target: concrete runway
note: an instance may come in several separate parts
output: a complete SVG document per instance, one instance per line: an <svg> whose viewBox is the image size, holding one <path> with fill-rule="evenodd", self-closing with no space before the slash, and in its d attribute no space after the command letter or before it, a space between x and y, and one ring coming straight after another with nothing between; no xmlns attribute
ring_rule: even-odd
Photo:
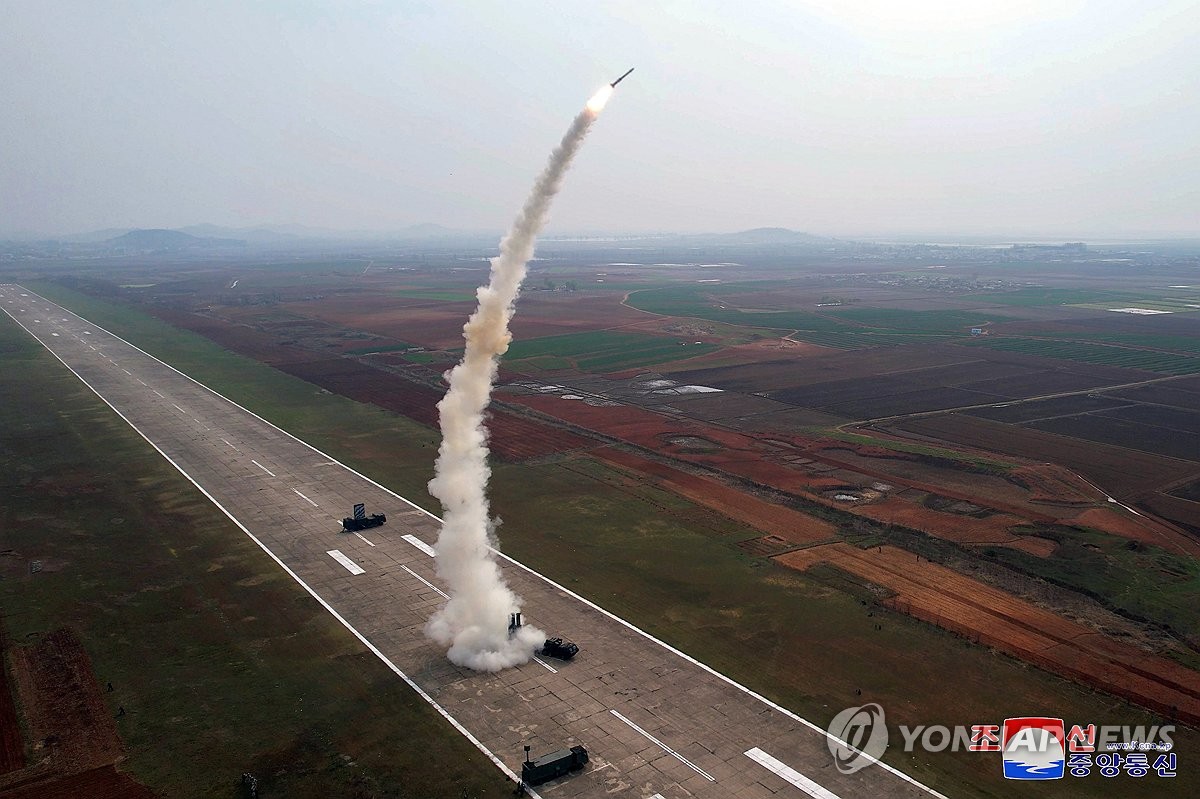
<svg viewBox="0 0 1200 799"><path fill-rule="evenodd" d="M836 770L823 730L727 678L521 564L502 556L504 577L525 602L525 621L578 642L582 653L569 664L545 658L493 675L455 667L421 630L443 599L430 549L440 527L437 518L105 330L17 285L0 284L0 308L62 361L373 652L509 775L519 773L526 742L536 755L581 743L592 759L583 771L540 786L530 795L548 797L635 797L639 799L765 799L773 796L824 799L943 796L889 766L878 763L849 776ZM365 502L369 512L386 512L388 524L359 534L340 533L340 522L355 502Z"/></svg>

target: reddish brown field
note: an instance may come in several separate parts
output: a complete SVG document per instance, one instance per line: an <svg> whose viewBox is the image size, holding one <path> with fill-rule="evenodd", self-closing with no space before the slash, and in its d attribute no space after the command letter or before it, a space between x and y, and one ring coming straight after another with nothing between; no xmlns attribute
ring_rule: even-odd
<svg viewBox="0 0 1200 799"><path fill-rule="evenodd" d="M430 427L437 427L438 421L436 405L444 393L432 387L419 384L392 373L370 367L352 358L323 356L298 347L270 342L270 337L252 329L192 314L175 314L167 318L172 324L199 332L230 350L266 362L287 373L343 396L391 410ZM575 434L500 410L494 410L488 419L492 450L499 457L510 460L522 460L591 446L593 442Z"/></svg>
<svg viewBox="0 0 1200 799"><path fill-rule="evenodd" d="M335 325L349 325L358 330L435 349L462 347L462 326L474 308L474 302L444 302L429 300L398 302L396 297L384 294L376 295L350 295L332 296L319 300L285 304L284 308L293 314Z"/></svg>
<svg viewBox="0 0 1200 799"><path fill-rule="evenodd" d="M125 773L119 772L114 765L107 765L65 777L28 775L29 779L15 784L8 788L0 787L0 799L154 799L155 793L148 788L138 783Z"/></svg>
<svg viewBox="0 0 1200 799"><path fill-rule="evenodd" d="M803 513L763 500L713 479L691 474L635 454L605 447L590 453L593 457L653 478L658 485L721 514L790 543L800 545L829 540L835 536L837 531L834 525Z"/></svg>
<svg viewBox="0 0 1200 799"><path fill-rule="evenodd" d="M817 546L777 556L776 561L802 571L818 563L828 563L896 593L884 601L887 606L953 631L973 640L1015 655L1034 664L1189 723L1200 723L1200 675L1174 662L1109 639L1090 628L1064 618L1007 593L891 546L864 551L844 543Z"/></svg>
<svg viewBox="0 0 1200 799"><path fill-rule="evenodd" d="M796 437L793 443L764 440L688 420L672 419L634 406L597 407L552 396L538 395L513 397L517 401L577 425L609 435L626 442L685 461L707 466L764 486L799 495L834 508L883 522L898 524L958 543L1015 545L1027 552L1050 554L1046 544L1039 540L1021 544L1026 538L1009 529L1033 521L1053 521L1055 517L1020 512L998 513L982 518L930 509L904 497L889 496L880 501L852 505L822 496L823 491L869 485L875 477L955 499L978 502L979 498L964 490L958 492L912 480L899 480L894 472L874 474L868 469L809 471L778 461L791 452L836 464L837 460L826 458L820 444L808 450L800 445L814 443ZM717 445L712 452L691 450L672 441L695 437ZM878 454L896 457L895 452L879 449ZM853 446L837 442L840 451Z"/></svg>
<svg viewBox="0 0 1200 799"><path fill-rule="evenodd" d="M1173 527L1148 516L1136 517L1126 511L1111 506L1090 508L1077 516L1063 519L1064 523L1089 527L1137 541L1158 546L1170 552L1200 558L1200 542ZM1154 508L1151 501L1147 503L1157 512L1162 513L1160 509Z"/></svg>
<svg viewBox="0 0 1200 799"><path fill-rule="evenodd" d="M1010 544L1023 538L1009 531L1012 527L1027 523L1026 519L1008 514L996 514L980 518L933 510L895 496L890 496L881 502L861 505L853 509L857 513L881 522L897 524L913 529L921 530L937 537L963 544L973 545L986 544Z"/></svg>
<svg viewBox="0 0 1200 799"><path fill-rule="evenodd" d="M8 644L6 632L2 621L0 621L0 775L19 770L25 767L26 763L24 744L7 667L7 658Z"/></svg>
<svg viewBox="0 0 1200 799"><path fill-rule="evenodd" d="M0 799L30 799L45 797L56 799L149 799L153 793L116 769L115 765L123 758L121 741L111 711L105 702L88 656L76 634L68 629L60 629L45 636L35 644L12 649L10 653L14 682L17 688L26 728L38 759L36 763L0 777Z"/></svg>
<svg viewBox="0 0 1200 799"><path fill-rule="evenodd" d="M286 310L304 317L340 326L351 320L355 329L436 349L455 349L463 346L462 327L475 307L473 302L409 301L406 305L387 295L330 296L321 300L286 304ZM511 324L515 339L521 339L613 328L644 321L646 314L621 305L619 296L591 296L581 293L526 291L518 301L518 311Z"/></svg>

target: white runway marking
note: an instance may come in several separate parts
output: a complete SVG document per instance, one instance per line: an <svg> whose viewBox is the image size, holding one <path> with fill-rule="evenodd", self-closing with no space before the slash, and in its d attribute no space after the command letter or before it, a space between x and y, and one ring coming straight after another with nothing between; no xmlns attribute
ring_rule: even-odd
<svg viewBox="0 0 1200 799"><path fill-rule="evenodd" d="M366 538L359 532L354 532L354 535L365 543L372 547L376 546L375 544Z"/></svg>
<svg viewBox="0 0 1200 799"><path fill-rule="evenodd" d="M416 573L411 569L402 563L401 567L411 575L444 598L449 599L448 595L446 594L434 585Z"/></svg>
<svg viewBox="0 0 1200 799"><path fill-rule="evenodd" d="M56 332L52 332L51 335L55 337L58 337L59 335L60 334Z"/></svg>
<svg viewBox="0 0 1200 799"><path fill-rule="evenodd" d="M146 386L147 386L147 384L139 378L135 378L141 385Z"/></svg>
<svg viewBox="0 0 1200 799"><path fill-rule="evenodd" d="M132 373L128 370L123 368L122 370L128 375L132 376Z"/></svg>
<svg viewBox="0 0 1200 799"><path fill-rule="evenodd" d="M228 441L226 439L222 438L221 440L227 445L236 451L240 452L240 451L236 446L232 444Z"/></svg>
<svg viewBox="0 0 1200 799"><path fill-rule="evenodd" d="M176 404L172 403L172 407L173 407L180 412L185 414L186 416L187 412L185 410Z"/></svg>
<svg viewBox="0 0 1200 799"><path fill-rule="evenodd" d="M402 538L429 556L434 558L436 555L435 550L423 541L415 536L410 534L404 534Z"/></svg>
<svg viewBox="0 0 1200 799"><path fill-rule="evenodd" d="M155 393L158 397L163 398L165 398L163 394L156 390L152 389L153 393Z"/></svg>
<svg viewBox="0 0 1200 799"><path fill-rule="evenodd" d="M276 475L264 466L256 461L252 459L251 462L270 476L275 477Z"/></svg>
<svg viewBox="0 0 1200 799"><path fill-rule="evenodd" d="M298 490L293 488L293 492L309 503L314 507L319 507L319 505L304 494Z"/></svg>
<svg viewBox="0 0 1200 799"><path fill-rule="evenodd" d="M365 574L365 570L337 549L326 552L326 553L348 570L353 575Z"/></svg>
<svg viewBox="0 0 1200 799"><path fill-rule="evenodd" d="M816 799L840 799L837 795L829 791L817 783L760 749L756 747L747 751L745 755L775 774Z"/></svg>
<svg viewBox="0 0 1200 799"><path fill-rule="evenodd" d="M535 655L533 655L532 659L549 671L556 674L558 673L557 669L556 669Z"/></svg>
<svg viewBox="0 0 1200 799"><path fill-rule="evenodd" d="M624 716L616 710L609 710L610 713L623 722L697 773L704 777L711 782L716 782L713 777L660 741L652 735Z"/></svg>

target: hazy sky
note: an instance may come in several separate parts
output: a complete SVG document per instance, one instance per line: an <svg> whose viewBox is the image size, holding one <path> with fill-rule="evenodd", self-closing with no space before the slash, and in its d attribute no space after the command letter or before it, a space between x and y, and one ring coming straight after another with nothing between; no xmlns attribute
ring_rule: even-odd
<svg viewBox="0 0 1200 799"><path fill-rule="evenodd" d="M596 127L555 207L550 232L617 230L729 230L779 225L822 234L976 232L1116 235L1136 233L1200 233L1200 2L1028 0L887 0L623 2L335 2L328 0L245 2L0 0L0 234L29 231L61 233L108 227L171 227L206 222L235 226L284 223L389 230L424 221L470 230L505 228L551 148L593 90L634 66Z"/></svg>

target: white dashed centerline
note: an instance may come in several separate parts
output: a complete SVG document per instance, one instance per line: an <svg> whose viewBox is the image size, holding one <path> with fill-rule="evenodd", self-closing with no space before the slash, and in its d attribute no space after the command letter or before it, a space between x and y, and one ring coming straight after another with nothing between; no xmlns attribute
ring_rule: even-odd
<svg viewBox="0 0 1200 799"><path fill-rule="evenodd" d="M610 713L652 742L690 768L711 782L715 782L715 778L710 775L663 743L649 733L614 709L610 709Z"/></svg>
<svg viewBox="0 0 1200 799"><path fill-rule="evenodd" d="M293 492L306 501L314 507L319 507L319 505L304 494L298 490L293 488Z"/></svg>
<svg viewBox="0 0 1200 799"><path fill-rule="evenodd" d="M743 753L748 757L791 784L800 789L815 799L840 799L837 795L829 791L822 786L757 747Z"/></svg>
<svg viewBox="0 0 1200 799"><path fill-rule="evenodd" d="M424 578L417 574L407 566L402 564L401 568L431 589L446 599L449 599L448 595Z"/></svg>
<svg viewBox="0 0 1200 799"><path fill-rule="evenodd" d="M252 459L251 462L267 474L273 477L277 476L264 466L255 460Z"/></svg>
<svg viewBox="0 0 1200 799"><path fill-rule="evenodd" d="M132 376L132 373L127 369L122 368L122 372L123 371L128 375Z"/></svg>
<svg viewBox="0 0 1200 799"><path fill-rule="evenodd" d="M327 554L349 571L353 575L365 574L365 570L345 555L338 549L327 551Z"/></svg>
<svg viewBox="0 0 1200 799"><path fill-rule="evenodd" d="M175 409L184 414L187 415L187 412L182 408L176 404L172 403L172 405Z"/></svg>
<svg viewBox="0 0 1200 799"><path fill-rule="evenodd" d="M221 438L222 442L226 444L228 446L236 451L240 452L240 450L234 445L225 439Z"/></svg>
<svg viewBox="0 0 1200 799"><path fill-rule="evenodd" d="M406 534L401 537L406 541L420 550L430 557L435 557L436 554L434 549L423 541L415 536L410 534Z"/></svg>
<svg viewBox="0 0 1200 799"><path fill-rule="evenodd" d="M377 546L372 542L366 538L359 532L352 533L358 538L371 547Z"/></svg>
<svg viewBox="0 0 1200 799"><path fill-rule="evenodd" d="M154 389L151 389L153 393L155 393L158 397L163 398L165 398L163 394L162 394L158 391Z"/></svg>

